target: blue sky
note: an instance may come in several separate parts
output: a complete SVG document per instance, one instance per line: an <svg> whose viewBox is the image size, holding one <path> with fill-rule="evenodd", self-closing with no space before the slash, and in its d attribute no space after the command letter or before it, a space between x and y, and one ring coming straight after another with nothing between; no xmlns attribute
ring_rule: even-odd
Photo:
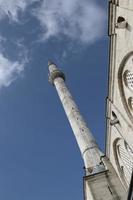
<svg viewBox="0 0 133 200"><path fill-rule="evenodd" d="M107 22L107 1L101 0L69 0L65 1L61 0L9 0L0 0L0 120L0 199L3 200L61 200L68 200L74 199L79 200L83 199L83 191L82 178L84 174L82 159L72 131L65 115L54 87L48 82L48 70L47 63L49 59L53 60L64 72L66 76L66 82L84 117L88 125L94 134L100 147L104 150L105 134L105 100L107 95L108 49Z"/></svg>

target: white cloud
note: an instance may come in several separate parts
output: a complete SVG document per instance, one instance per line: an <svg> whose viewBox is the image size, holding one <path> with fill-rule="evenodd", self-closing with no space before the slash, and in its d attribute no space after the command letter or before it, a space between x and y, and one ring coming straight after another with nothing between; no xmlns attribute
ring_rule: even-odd
<svg viewBox="0 0 133 200"><path fill-rule="evenodd" d="M42 0L42 3L37 7L33 9L31 13L39 20L44 32L44 40L54 37L58 38L63 36L67 36L68 38L76 40L85 44L89 44L93 42L102 36L104 32L105 20L106 19L104 10L94 2L96 1L94 0ZM27 52L23 46L21 40L16 41L16 45L22 50L19 56L19 61L12 61L5 57L2 50L3 46L3 42L7 39L1 36L0 37L0 88L4 86L6 87L10 85L24 69L26 61L21 62L21 57L26 57ZM0 0L0 20L7 16L8 16L10 20L19 21L19 11L24 12L27 7L28 6L35 2L39 2L39 0ZM64 57L67 55L64 51Z"/></svg>
<svg viewBox="0 0 133 200"><path fill-rule="evenodd" d="M97 4L95 0L42 0L42 1L41 5L35 9L32 13L39 19L40 23L43 28L44 32L44 40L54 36L55 37L59 37L63 35L64 35L72 39L75 39L80 41L78 42L88 43L86 44L91 43L102 36L104 31L105 23L105 10L98 5ZM24 12L27 7L35 2L41 2L40 0L0 0L0 19L2 19L6 16L8 16L11 20L15 21L19 21L18 19L18 15L19 11L20 11Z"/></svg>
<svg viewBox="0 0 133 200"><path fill-rule="evenodd" d="M2 19L6 16L10 17L8 18L15 21L18 21L18 12L21 11L23 12L26 8L29 5L35 2L36 1L38 0L0 0L0 19Z"/></svg>
<svg viewBox="0 0 133 200"><path fill-rule="evenodd" d="M8 39L3 36L0 35L0 90L3 87L8 87L23 71L25 67L26 63L30 62L29 61L28 56L28 51L23 44L23 38L17 39L13 42L15 44L12 47L13 49L14 50L11 50L16 52L16 56L18 60L14 61L11 61L8 56L4 56L7 55L6 48L7 48L5 44L8 43ZM15 48L13 48L13 47L15 46Z"/></svg>
<svg viewBox="0 0 133 200"><path fill-rule="evenodd" d="M96 4L94 0L43 0L41 7L34 10L34 14L39 20L44 31L44 40L54 36L55 37L59 37L62 35L64 35L72 39L80 40L78 41L89 44L87 43L92 43L103 35L105 24L105 12L101 7Z"/></svg>
<svg viewBox="0 0 133 200"><path fill-rule="evenodd" d="M18 60L14 61L12 61L7 57L5 56L3 52L5 52L4 42L5 42L9 39L0 35L0 89L3 87L7 87L21 74L25 67L25 65L27 61L27 51L22 43L21 38L19 41L16 37L16 41L13 43L16 43L16 48L18 51L16 52L18 56ZM18 15L19 11L20 11L24 12L28 5L32 4L34 2L38 0L0 0L0 20L1 20L7 16L8 16L10 20L19 22ZM22 60L24 61L21 61Z"/></svg>
<svg viewBox="0 0 133 200"><path fill-rule="evenodd" d="M1 89L4 85L6 87L10 85L17 77L23 70L25 65L25 62L21 63L17 61L14 62L9 60L9 59L2 54L0 52L0 87Z"/></svg>

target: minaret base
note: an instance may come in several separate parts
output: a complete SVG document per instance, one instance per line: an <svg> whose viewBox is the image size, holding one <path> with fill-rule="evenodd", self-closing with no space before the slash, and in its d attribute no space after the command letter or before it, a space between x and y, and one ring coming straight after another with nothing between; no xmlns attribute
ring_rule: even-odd
<svg viewBox="0 0 133 200"><path fill-rule="evenodd" d="M86 176L83 178L84 184L84 200L125 200L127 199L127 195L126 191L120 181L116 173L109 160L105 157L103 159L103 163L106 165L107 162L107 170L104 170L98 173L93 174Z"/></svg>

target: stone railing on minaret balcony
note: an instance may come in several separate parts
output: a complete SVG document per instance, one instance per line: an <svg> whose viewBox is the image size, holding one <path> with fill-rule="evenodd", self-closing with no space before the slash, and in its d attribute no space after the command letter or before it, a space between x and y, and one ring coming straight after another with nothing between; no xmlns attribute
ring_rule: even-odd
<svg viewBox="0 0 133 200"><path fill-rule="evenodd" d="M65 76L62 71L60 71L54 63L50 62L48 63L49 67L49 78L50 82L54 85L56 89L66 114L71 126L77 142L82 155L84 161L85 167L87 173L94 173L103 170L103 165L101 162L101 152L91 132L87 126L84 120L79 111L77 106L72 97L68 89L65 84Z"/></svg>

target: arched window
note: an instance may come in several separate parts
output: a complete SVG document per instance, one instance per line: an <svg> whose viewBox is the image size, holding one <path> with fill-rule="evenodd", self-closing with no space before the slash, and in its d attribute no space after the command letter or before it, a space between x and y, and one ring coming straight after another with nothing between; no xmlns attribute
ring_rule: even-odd
<svg viewBox="0 0 133 200"><path fill-rule="evenodd" d="M129 185L130 181L133 168L133 152L131 148L129 146L123 139L119 139L116 144L115 149L117 155L117 159L118 167L122 176L125 180L128 185Z"/></svg>

